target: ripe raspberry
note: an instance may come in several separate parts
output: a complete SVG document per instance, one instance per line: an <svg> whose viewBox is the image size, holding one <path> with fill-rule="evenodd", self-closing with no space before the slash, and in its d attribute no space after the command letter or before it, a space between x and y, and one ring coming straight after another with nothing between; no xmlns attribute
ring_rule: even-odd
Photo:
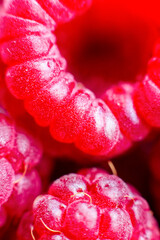
<svg viewBox="0 0 160 240"><path fill-rule="evenodd" d="M5 237L6 231L10 228L12 224L12 220L18 222L23 213L27 210L31 208L32 203L36 196L40 194L41 190L41 180L38 172L34 169L40 161L42 155L42 151L41 147L37 141L31 136L23 130L18 128L17 127L11 118L4 109L0 106L0 125L1 129L0 136L1 137L0 144L0 204L0 239L4 235Z"/></svg>
<svg viewBox="0 0 160 240"><path fill-rule="evenodd" d="M55 158L59 157L62 158L62 157L66 158L66 157L78 162L83 163L91 159L98 162L98 160L99 162L101 157L97 157L93 158L92 156L84 154L83 152L77 149L74 145L70 144L61 143L53 139L48 130L48 129L41 127L36 124L34 120L26 111L21 101L20 101L13 97L4 84L0 90L1 92L0 97L0 101L5 109L9 112L16 122L18 126L20 126L24 129L26 129L28 133L29 132L39 140L43 146L43 149L46 154ZM48 167L53 165L53 160L47 158L47 160L43 161L46 158L44 157L43 156L42 160L44 164L40 163L39 167L42 169L38 169L39 174L41 172L43 176L44 169L47 169L51 171L52 167ZM43 182L48 182L48 179L47 174L44 178L41 175L41 179L43 178ZM17 168L19 169L18 162L14 164L16 164L16 168L14 166L14 170ZM32 162L37 159L38 158L33 158ZM46 164L45 163L45 162L49 162L51 163ZM40 166L45 165L45 168ZM14 156L12 152L11 157ZM25 145L29 146L27 143ZM13 162L12 160L12 164L13 166ZM32 146L34 145L33 143Z"/></svg>
<svg viewBox="0 0 160 240"><path fill-rule="evenodd" d="M10 118L2 107L0 107L0 124L2 131L1 129L0 136L0 153L1 157L5 157L11 164L15 172L23 172L26 165L28 169L30 169L37 165L39 162L42 155L42 150L40 145L38 141L37 141L31 136L23 130L22 130L16 127L12 119Z"/></svg>
<svg viewBox="0 0 160 240"><path fill-rule="evenodd" d="M138 239L159 240L159 232L157 224L153 216L147 203L138 193L116 176L110 175L102 170L95 168L82 170L77 174L72 174L66 175L54 181L46 195L42 195L36 198L33 204L33 222L27 225L33 224L32 232L31 230L31 226L28 226L28 232L31 231L31 236L36 236L36 239L40 240L49 239L86 239L84 240L91 239L100 240L104 239L119 240L121 239L132 240ZM26 240L24 232L27 230L22 231L23 224L21 221L18 232L18 240Z"/></svg>
<svg viewBox="0 0 160 240"><path fill-rule="evenodd" d="M93 94L75 81L73 76L67 72L65 62L57 50L56 39L54 34L55 24L51 27L51 17L56 24L68 21L84 9L90 5L91 1L78 0L73 2L69 0L58 0L54 1L50 0L45 1L39 0L28 0L23 2L26 9L20 10L20 4L19 0L8 0L4 6L4 11L1 17L2 26L0 30L1 48L0 52L3 63L5 63L7 68L6 77L6 82L9 89L16 98L24 100L24 103L27 110L35 119L38 124L42 126L49 126L51 134L56 140L67 143L74 143L81 150L88 154L102 156L106 156L110 153L111 156L121 153L130 146L132 141L136 141L145 137L149 129L143 121L154 127L159 127L159 89L154 84L152 80L148 81L146 79L138 85L141 87L132 90L135 94L129 93L128 97L123 98L128 100L126 105L122 103L121 108L124 108L123 113L123 117L127 122L127 127L132 125L131 129L125 128L124 124L115 106L114 107L115 111L111 111L105 102L100 99L96 99ZM42 23L42 14L45 20ZM122 136L124 131L127 136ZM158 55L158 49L154 52ZM147 100L145 94L149 94ZM14 21L14 28L11 26ZM5 28L8 24L10 28ZM133 111L129 111L131 106ZM156 101L153 99L156 95ZM153 118L153 112L156 114ZM39 9L41 11L35 12Z"/></svg>

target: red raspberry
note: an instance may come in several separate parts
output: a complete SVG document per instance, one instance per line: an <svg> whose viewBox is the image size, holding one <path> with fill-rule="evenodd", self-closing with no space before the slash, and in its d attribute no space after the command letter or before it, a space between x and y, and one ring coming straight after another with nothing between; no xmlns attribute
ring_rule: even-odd
<svg viewBox="0 0 160 240"><path fill-rule="evenodd" d="M146 201L134 190L116 176L110 175L105 171L94 168L81 170L78 174L72 174L66 175L54 181L49 190L48 194L37 197L34 202L33 207L33 216L34 220L26 218L21 221L18 231L18 240L25 240L32 239L33 235L37 240L52 239L59 239L63 240L76 239L93 239L97 240L108 239L115 240L126 239L134 240L138 239L159 240L159 232L157 224ZM28 225L28 229L22 229L24 221L29 221ZM30 238L26 238L25 235L30 231L31 233Z"/></svg>
<svg viewBox="0 0 160 240"><path fill-rule="evenodd" d="M84 9L90 5L91 1L78 0L73 2L69 0L58 0L54 1L50 0L45 1L39 0L31 0L23 1L26 9L22 8L21 11L19 0L9 0L4 5L4 13L1 17L2 26L0 31L1 45L1 57L7 68L6 79L7 86L11 92L16 98L24 100L25 106L28 112L33 115L37 123L42 126L49 126L52 136L59 141L69 143L75 143L76 146L87 154L106 156L110 153L111 156L121 153L129 147L133 141L138 141L146 136L149 128L143 121L154 127L159 127L159 88L154 82L146 77L144 81L139 83L139 87L128 92L124 92L119 96L115 94L111 101L106 97L107 105L101 99L96 99L94 95L75 81L72 75L66 72L65 60L61 57L57 49L55 36L53 32L55 29L55 24L51 27L51 17L56 24L68 21ZM114 102L118 99L124 114L119 114L118 108ZM155 52L158 56L159 49L157 46ZM13 19L14 24L14 28L10 26ZM109 107L112 102L114 106ZM44 15L44 21L41 20ZM9 28L5 27L9 24ZM125 118L126 122L122 122Z"/></svg>
<svg viewBox="0 0 160 240"><path fill-rule="evenodd" d="M0 134L0 156L1 154L0 163L0 230L0 237L4 235L8 228L10 227L12 219L18 220L25 211L31 208L32 203L36 196L40 194L41 190L41 180L37 171L34 169L40 161L42 154L42 150L38 142L34 139L27 133L21 129L22 130L18 130L11 118L8 116L6 111L0 107L0 125L1 129Z"/></svg>
<svg viewBox="0 0 160 240"><path fill-rule="evenodd" d="M70 158L76 161L83 163L91 159L98 162L98 160L99 162L101 157L97 157L93 158L93 157L85 154L81 151L80 151L73 145L69 144L61 143L53 139L50 134L48 130L48 129L41 127L36 124L34 120L25 110L23 104L22 106L22 102L13 97L4 84L0 90L1 92L0 97L0 101L4 107L4 108L8 110L11 115L12 115L18 126L21 126L33 135L42 143L44 152L48 155L54 157L61 157ZM39 174L41 172L43 176L44 169L49 170L51 171L53 163L52 159L48 160L48 156L46 162L44 156L41 160L45 163L44 164L40 163L39 167L42 169L38 169ZM43 182L48 182L48 178L47 175L43 178ZM16 163L16 168L19 168L18 163ZM45 167L41 166L45 165ZM28 144L25 145L29 146ZM33 143L32 146L34 145ZM12 154L13 156L13 151ZM35 160L37 159L36 157Z"/></svg>

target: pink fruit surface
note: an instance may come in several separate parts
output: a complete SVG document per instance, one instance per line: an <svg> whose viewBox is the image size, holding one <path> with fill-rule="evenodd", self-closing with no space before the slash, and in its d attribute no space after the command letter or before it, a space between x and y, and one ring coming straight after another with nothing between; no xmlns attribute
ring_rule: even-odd
<svg viewBox="0 0 160 240"><path fill-rule="evenodd" d="M47 194L38 196L33 203L33 218L28 225L26 229L22 228L24 219L22 220L19 226L17 235L20 240L30 239L34 236L37 240L44 239L86 239L84 240L91 239L100 240L105 239L118 240L122 239L129 240L141 239L155 240L159 240L159 232L157 224L152 214L148 204L139 194L139 193L120 179L119 177L109 174L103 170L96 168L85 169L76 174L65 175L54 181L51 185ZM26 232L31 234L29 238L25 238L25 232Z"/></svg>
<svg viewBox="0 0 160 240"><path fill-rule="evenodd" d="M99 156L115 155L126 150L130 146L132 142L141 140L147 135L149 128L147 124L153 127L159 127L158 117L159 99L159 90L158 86L151 86L146 84L146 78L138 85L145 85L145 87L133 87L132 91L128 93L128 101L125 97L125 104L120 107L124 108L125 128L122 125L123 120L117 108L111 107L108 102L96 98L95 95L80 84L76 82L72 74L67 72L65 61L58 50L54 31L54 27L61 22L66 22L70 20L82 11L89 7L92 1L59 1L53 2L48 0L47 2L31 0L23 3L27 10L24 11L20 10L19 0L11 0L4 3L4 10L1 19L1 28L0 32L1 46L1 57L7 68L6 77L6 83L10 91L15 97L24 101L25 107L39 125L44 126L49 126L51 134L57 141L68 143L74 143L79 149L88 154ZM153 39L149 39L144 47L145 51L145 56L150 56ZM102 20L98 12L98 27L102 22L102 30L107 19L102 11ZM93 13L94 15L97 9L102 9L103 4L98 4ZM153 21L148 22L148 18L144 19L149 25L153 25ZM113 100L120 101L119 97L115 96ZM140 128L136 130L136 120ZM51 27L52 18L55 24ZM137 41L143 42L143 37ZM14 29L11 24L12 20L14 24ZM133 110L128 111L131 105ZM148 37L148 32L143 34ZM110 152L114 149L114 154ZM150 83L153 85L152 78ZM144 95L147 94L148 100ZM42 14L44 18L42 23ZM153 53L157 54L158 50ZM9 24L9 28L5 27ZM142 72L142 80L144 71ZM130 134L126 129L130 130ZM95 0L95 7L97 3ZM36 14L37 8L39 10ZM131 120L133 125L131 127Z"/></svg>
<svg viewBox="0 0 160 240"><path fill-rule="evenodd" d="M41 190L41 180L37 171L35 170L31 170L30 172L26 173L26 175L22 177L22 174L18 174L15 176L15 180L17 180L21 178L21 180L14 185L14 188L11 195L8 200L5 204L4 206L8 213L8 215L19 217L21 217L25 211L31 209L34 199L40 194Z"/></svg>
<svg viewBox="0 0 160 240"><path fill-rule="evenodd" d="M160 127L160 60L160 40L155 41L159 33L159 19L157 15L158 4L153 2L154 8L149 4L136 1L128 3L122 0L120 4L117 0L110 3L104 0L4 0L3 7L0 11L0 101L9 113L0 109L0 154L2 161L2 168L0 168L0 198L0 208L0 239L4 232L4 239L13 240L90 240L160 240L160 235L157 223L146 200L141 197L137 190L116 176L116 171L111 162L107 163L108 159L122 154L136 143L151 135L152 129ZM64 176L79 166L65 163L67 157L93 167L87 160L101 164L105 169L108 164L115 175L111 175L103 170L96 168L80 170L77 174L73 173ZM152 168L154 177L152 189L159 202L159 163L153 163ZM142 185L142 179L145 168L141 170L140 163L133 159L137 168L137 173L133 170L135 181ZM53 163L51 156L57 158L56 167L59 163L59 171L52 175ZM54 181L46 194L50 181L63 174L59 179ZM43 158L40 144L32 136L36 137L42 144L44 148ZM128 170L123 161L121 166L124 172ZM13 115L16 125L11 119L9 114ZM139 170L142 178L136 178ZM6 178L3 170L8 171ZM17 126L26 128L26 132ZM62 158L59 162L58 156Z"/></svg>
<svg viewBox="0 0 160 240"><path fill-rule="evenodd" d="M42 150L41 146L37 140L35 139L22 128L18 128L14 121L6 110L0 107L0 156L1 154L0 163L0 239L3 235L5 236L7 231L13 228L14 234L16 230L16 225L21 217L25 211L30 209L34 200L36 196L40 194L42 190L41 187L41 180L39 174L35 169L39 163L42 157Z"/></svg>
<svg viewBox="0 0 160 240"><path fill-rule="evenodd" d="M13 122L3 113L3 108L2 111L0 114L0 125L1 129L0 134L0 150L1 156L3 156L10 152L13 147L14 143L15 135L15 131Z"/></svg>
<svg viewBox="0 0 160 240"><path fill-rule="evenodd" d="M1 205L7 201L12 192L14 183L14 171L10 163L5 158L1 158L0 161L0 205Z"/></svg>

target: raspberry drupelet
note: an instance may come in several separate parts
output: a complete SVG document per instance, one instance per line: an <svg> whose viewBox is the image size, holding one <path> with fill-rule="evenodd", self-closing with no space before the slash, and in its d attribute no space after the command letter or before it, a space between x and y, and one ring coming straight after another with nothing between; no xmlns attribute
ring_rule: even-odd
<svg viewBox="0 0 160 240"><path fill-rule="evenodd" d="M143 80L135 86L131 85L127 88L122 85L120 94L114 87L106 91L104 99L96 98L92 92L76 82L72 74L68 73L66 69L66 62L59 52L56 42L56 37L54 32L58 24L69 21L77 15L84 11L91 5L91 1L63 1L58 0L54 1L30 0L24 1L14 0L4 1L3 13L0 18L0 52L2 60L7 68L5 81L11 93L17 98L23 100L26 109L40 126L49 126L51 134L56 140L66 143L72 143L85 153L97 156L111 156L119 154L127 149L136 141L142 140L150 130L150 127L160 127L160 100L160 90L156 80L150 76L149 69L144 80ZM157 43L153 55L159 57L159 43ZM115 97L110 99L110 94ZM153 67L154 73L157 68Z"/></svg>
<svg viewBox="0 0 160 240"><path fill-rule="evenodd" d="M33 208L32 212L25 214L18 228L17 234L18 240L29 240L33 239L40 240L54 240L58 239L65 240L75 240L79 239L86 240L101 240L105 239L116 240L136 240L140 239L157 240L160 238L157 224L147 202L142 198L136 190L125 183L119 177L109 174L103 170L95 168L83 169L76 174L72 173L61 177L53 182L49 189L48 194L38 196L33 203Z"/></svg>

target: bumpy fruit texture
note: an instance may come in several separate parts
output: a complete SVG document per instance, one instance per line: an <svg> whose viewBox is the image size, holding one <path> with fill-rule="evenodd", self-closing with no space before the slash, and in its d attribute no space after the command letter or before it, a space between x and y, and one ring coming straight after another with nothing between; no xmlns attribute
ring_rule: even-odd
<svg viewBox="0 0 160 240"><path fill-rule="evenodd" d="M31 208L32 203L36 196L40 194L41 190L41 180L39 174L35 169L39 162L42 156L42 149L39 143L30 135L23 130L18 128L13 121L7 112L0 106L0 129L1 127L0 136L0 176L0 224L1 232L0 237L4 234L10 225L10 219L19 219L23 213Z"/></svg>
<svg viewBox="0 0 160 240"><path fill-rule="evenodd" d="M38 164L42 155L42 150L40 145L38 141L37 141L30 135L23 130L19 129L15 124L12 119L8 116L6 111L1 107L0 110L0 121L1 127L0 140L1 138L0 145L0 153L1 157L5 157L11 164L15 172L23 172L25 167L26 166L31 169L32 168Z"/></svg>
<svg viewBox="0 0 160 240"><path fill-rule="evenodd" d="M78 0L74 1L58 0L54 1L50 0L46 1L38 0L10 0L8 1L4 1L4 8L7 13L12 14L16 16L22 17L39 22L43 24L52 29L54 29L56 24L58 23L62 23L70 20L77 14L79 14L87 9L90 5L92 0Z"/></svg>
<svg viewBox="0 0 160 240"><path fill-rule="evenodd" d="M160 124L160 117L159 119L160 113L160 95L159 74L159 56L160 58L159 49L159 42L160 40L158 39L155 45L153 53L153 57L149 62L147 72L147 74L143 81L137 84L135 92L134 99L136 105L136 109L150 126L159 128Z"/></svg>
<svg viewBox="0 0 160 240"><path fill-rule="evenodd" d="M73 174L65 175L53 182L49 189L48 194L38 196L33 203L33 220L25 215L19 226L17 235L19 240L30 240L34 235L37 240L51 239L72 240L76 239L93 240L101 240L105 239L118 240L122 239L129 240L143 239L154 240L159 240L159 232L157 224L151 212L148 204L139 194L136 190L125 183L118 177L110 174L100 169L94 168L90 169L83 169L77 174ZM27 222L27 230L23 228L25 222ZM28 235L29 231L31 235Z"/></svg>
<svg viewBox="0 0 160 240"><path fill-rule="evenodd" d="M110 108L116 117L118 121L120 127L121 133L120 133L118 142L109 155L110 156L114 156L118 154L122 153L129 148L133 143L134 142L139 141L145 138L148 134L150 130L150 128L142 119L140 114L136 111L135 107L135 103L133 99L134 90L135 90L133 85L128 83L121 83L121 84L113 86L113 87L107 90L103 96L103 98L106 103Z"/></svg>
<svg viewBox="0 0 160 240"><path fill-rule="evenodd" d="M141 115L150 126L159 128L160 126L160 89L147 75L143 82L142 82L138 84L135 92L135 100L137 108L137 111L141 113Z"/></svg>
<svg viewBox="0 0 160 240"><path fill-rule="evenodd" d="M72 144L67 144L59 142L52 138L50 134L48 129L41 127L37 125L32 117L26 111L24 107L22 102L12 96L11 94L4 83L4 81L1 81L2 85L0 89L1 94L0 95L0 101L2 105L10 114L14 119L16 121L17 125L25 129L34 136L40 141L43 147L43 150L47 155L58 158L68 158L80 163L85 163L89 161L93 161L98 162L102 160L106 160L104 158L100 156L98 157L94 157L86 154L79 150ZM43 182L48 182L48 176L44 177L43 178L44 174L43 174L44 168L50 170L51 172L51 164L53 167L53 160L44 157L43 156L42 161L39 165L40 169L38 169L38 172L43 175L41 177L43 180ZM45 164L45 167L40 167ZM17 168L18 167L18 163L16 163Z"/></svg>
<svg viewBox="0 0 160 240"><path fill-rule="evenodd" d="M52 1L30 0L24 1L24 5L17 0L9 0L4 5L4 12L0 18L1 23L0 36L1 46L0 51L2 60L6 65L7 69L6 74L6 83L10 91L15 97L24 101L25 107L39 125L44 126L49 126L51 134L57 141L68 143L74 143L79 149L88 154L102 156L106 156L111 153L110 156L118 154L129 148L132 142L141 140L147 135L149 128L147 124L155 127L159 127L159 88L154 82L147 77L141 82L137 88L133 87L133 91L124 92L121 97L117 94L114 98L112 102L114 106L110 108L102 99L97 99L94 94L75 81L74 77L66 71L65 59L63 59L57 48L56 39L54 32L55 28L55 24L59 24L62 20L66 22L75 16L89 5L91 1ZM118 101L123 111L122 115L118 111L113 101ZM52 18L54 22L53 27L49 26ZM121 102L120 98L125 99L126 105ZM24 11L20 9L22 5L26 7ZM126 119L126 127L122 121ZM154 54L159 54L156 49ZM42 23L42 14L44 18ZM126 136L123 137L124 131ZM14 24L12 28L12 20ZM120 118L123 115L123 120Z"/></svg>

